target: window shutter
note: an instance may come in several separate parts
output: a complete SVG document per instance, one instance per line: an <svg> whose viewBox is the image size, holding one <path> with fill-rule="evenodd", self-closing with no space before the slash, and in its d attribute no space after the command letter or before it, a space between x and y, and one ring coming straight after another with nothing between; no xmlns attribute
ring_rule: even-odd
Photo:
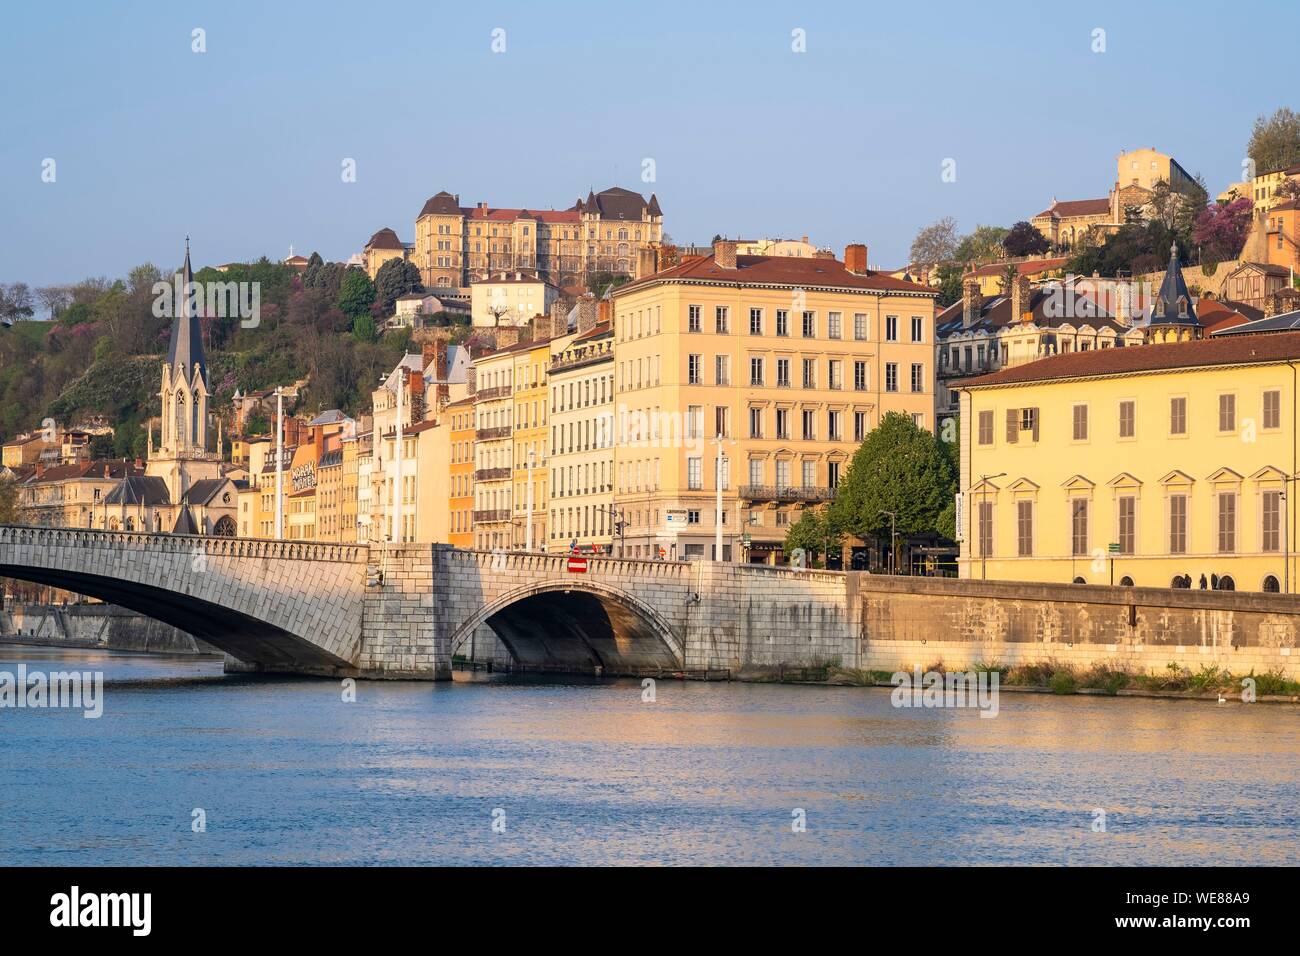
<svg viewBox="0 0 1300 956"><path fill-rule="evenodd" d="M1034 441L1037 442L1039 438L1040 415L1038 407L1031 409L1032 419L1032 436Z"/></svg>
<svg viewBox="0 0 1300 956"><path fill-rule="evenodd" d="M1008 409L1006 412L1006 439L1008 443L1016 443L1018 438L1019 422L1019 411L1016 409Z"/></svg>

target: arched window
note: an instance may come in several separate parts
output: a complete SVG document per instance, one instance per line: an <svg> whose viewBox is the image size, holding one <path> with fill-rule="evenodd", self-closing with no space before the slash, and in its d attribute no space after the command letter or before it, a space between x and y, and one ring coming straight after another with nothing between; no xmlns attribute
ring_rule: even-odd
<svg viewBox="0 0 1300 956"><path fill-rule="evenodd" d="M1218 587L1219 590L1230 591L1235 591L1235 583L1232 577L1226 575L1219 578Z"/></svg>
<svg viewBox="0 0 1300 956"><path fill-rule="evenodd" d="M134 518L128 516L125 521L125 531L131 532L135 530Z"/></svg>
<svg viewBox="0 0 1300 956"><path fill-rule="evenodd" d="M1133 579L1129 576L1124 576L1120 579L1119 586L1124 587L1133 587L1134 585Z"/></svg>
<svg viewBox="0 0 1300 956"><path fill-rule="evenodd" d="M1280 593L1280 586L1277 577L1273 575L1268 575L1264 578L1263 585L1263 591L1267 593Z"/></svg>
<svg viewBox="0 0 1300 956"><path fill-rule="evenodd" d="M234 537L236 533L236 527L233 519L227 515L219 519L216 523L213 531L213 535L227 537Z"/></svg>
<svg viewBox="0 0 1300 956"><path fill-rule="evenodd" d="M1086 584L1086 580L1081 576L1076 576L1071 583L1076 584Z"/></svg>
<svg viewBox="0 0 1300 956"><path fill-rule="evenodd" d="M178 390L175 396L175 401L173 418L172 445L179 448L183 443L183 437L186 433L185 394L183 390Z"/></svg>
<svg viewBox="0 0 1300 956"><path fill-rule="evenodd" d="M193 400L191 406L191 444L200 448L203 444L200 432L200 398L199 394L196 390L193 394Z"/></svg>

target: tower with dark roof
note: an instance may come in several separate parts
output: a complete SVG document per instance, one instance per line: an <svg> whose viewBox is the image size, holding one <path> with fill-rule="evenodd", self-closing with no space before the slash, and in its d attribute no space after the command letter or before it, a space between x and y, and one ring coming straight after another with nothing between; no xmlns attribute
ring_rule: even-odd
<svg viewBox="0 0 1300 956"><path fill-rule="evenodd" d="M1148 344L1197 340L1202 337L1203 328L1196 314L1196 307L1182 274L1175 242L1171 246L1169 263L1153 307L1147 330L1147 340Z"/></svg>

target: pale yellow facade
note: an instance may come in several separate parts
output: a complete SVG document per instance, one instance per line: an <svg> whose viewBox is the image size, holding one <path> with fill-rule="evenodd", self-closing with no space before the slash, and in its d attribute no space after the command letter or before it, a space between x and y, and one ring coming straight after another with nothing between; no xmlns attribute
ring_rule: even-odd
<svg viewBox="0 0 1300 956"><path fill-rule="evenodd" d="M1226 589L1261 591L1285 588L1284 550L1294 543L1294 526L1288 536L1284 490L1287 474L1296 474L1295 371L1284 358L1251 357L1248 348L1225 360L1214 342L1146 346L1132 352L1155 353L1177 349L1193 363L1215 353L1214 365L1084 376L1018 384L982 385L977 378L961 393L961 577L1166 587L1220 583ZM1046 358L1038 367L1069 360L1102 362L1105 355ZM1295 337L1292 360L1300 356L1300 336Z"/></svg>
<svg viewBox="0 0 1300 956"><path fill-rule="evenodd" d="M607 322L586 334L575 336L567 346L555 350L551 359L549 448L550 496L546 549L554 553L567 552L576 545L579 550L610 554L615 525L613 488L614 472L615 403L613 333Z"/></svg>
<svg viewBox="0 0 1300 956"><path fill-rule="evenodd" d="M548 479L548 447L549 397L547 385L552 349L562 350L571 337L567 335L554 339L542 338L513 353L513 411L511 440L513 451L511 537L510 547L523 548L530 544L533 551L544 550L547 539Z"/></svg>
<svg viewBox="0 0 1300 956"><path fill-rule="evenodd" d="M722 242L723 267L714 255L614 290L616 403L615 504L627 523L624 542L628 556L673 559L714 558L715 521L723 526L722 560L781 563L784 537L805 506L829 500L861 440L889 410L909 414L922 428L934 428L934 291L865 271L865 247L855 247L855 273L836 260L741 256L735 262ZM719 482L724 493L720 516L715 500Z"/></svg>
<svg viewBox="0 0 1300 956"><path fill-rule="evenodd" d="M414 463L412 480L415 486L415 525L414 540L420 542L450 543L451 525L450 490L451 422L445 419L437 422L425 421L413 427Z"/></svg>
<svg viewBox="0 0 1300 956"><path fill-rule="evenodd" d="M514 453L511 425L514 413L514 354L510 351L500 350L474 360L476 387L474 397L475 439L474 503L473 526L475 548L486 549L511 547L512 534L512 484Z"/></svg>

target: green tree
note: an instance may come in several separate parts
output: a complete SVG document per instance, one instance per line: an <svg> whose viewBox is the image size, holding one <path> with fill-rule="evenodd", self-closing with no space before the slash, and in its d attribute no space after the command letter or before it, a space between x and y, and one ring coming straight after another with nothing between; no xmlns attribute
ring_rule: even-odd
<svg viewBox="0 0 1300 956"><path fill-rule="evenodd" d="M114 442L113 435L106 433L93 436L90 442L90 455L93 460L101 460L114 457Z"/></svg>
<svg viewBox="0 0 1300 956"><path fill-rule="evenodd" d="M829 518L832 528L863 537L888 534L890 520L885 511L896 512L896 529L900 535L937 531L940 515L951 502L957 489L957 473L951 449L930 432L918 427L908 415L892 411L885 415L860 446L839 486L829 509Z"/></svg>
<svg viewBox="0 0 1300 956"><path fill-rule="evenodd" d="M965 264L973 261L979 264L995 261L1004 255L1003 242L1009 231L1006 227L984 225L978 225L974 231L964 237L953 252L953 259L958 263Z"/></svg>
<svg viewBox="0 0 1300 956"><path fill-rule="evenodd" d="M1019 221L1012 226L1003 240L1003 248L1008 256L1021 257L1045 253L1050 249L1050 243L1032 224L1026 221Z"/></svg>
<svg viewBox="0 0 1300 956"><path fill-rule="evenodd" d="M348 269L340 284L337 303L341 311L355 321L361 315L370 315L370 309L376 298L376 290L368 275L361 269Z"/></svg>
<svg viewBox="0 0 1300 956"><path fill-rule="evenodd" d="M1246 154L1254 161L1257 174L1282 169L1300 162L1300 115L1287 108L1280 108L1269 117L1259 116L1255 121Z"/></svg>
<svg viewBox="0 0 1300 956"><path fill-rule="evenodd" d="M398 297L413 292L423 291L419 270L413 263L399 258L392 258L383 263L376 274L375 281L376 299L382 306L384 315L390 315L394 310L395 302Z"/></svg>
<svg viewBox="0 0 1300 956"><path fill-rule="evenodd" d="M939 279L939 295L937 301L938 307L946 307L962 299L963 293L963 267L956 262L942 264L937 271Z"/></svg>
<svg viewBox="0 0 1300 956"><path fill-rule="evenodd" d="M953 260L958 244L955 219L950 216L942 218L918 231L911 245L909 254L911 263L916 265L933 266Z"/></svg>
<svg viewBox="0 0 1300 956"><path fill-rule="evenodd" d="M357 341L363 343L373 343L378 335L374 318L368 313L357 316L354 320L352 327L352 334Z"/></svg>
<svg viewBox="0 0 1300 956"><path fill-rule="evenodd" d="M18 495L17 486L12 478L5 476L0 476L0 525L12 525L18 523Z"/></svg>
<svg viewBox="0 0 1300 956"><path fill-rule="evenodd" d="M828 551L833 552L841 548L843 543L843 536L831 519L828 507L805 509L798 521L789 528L784 544L784 550L788 555L796 548L802 548L807 552L824 556Z"/></svg>

